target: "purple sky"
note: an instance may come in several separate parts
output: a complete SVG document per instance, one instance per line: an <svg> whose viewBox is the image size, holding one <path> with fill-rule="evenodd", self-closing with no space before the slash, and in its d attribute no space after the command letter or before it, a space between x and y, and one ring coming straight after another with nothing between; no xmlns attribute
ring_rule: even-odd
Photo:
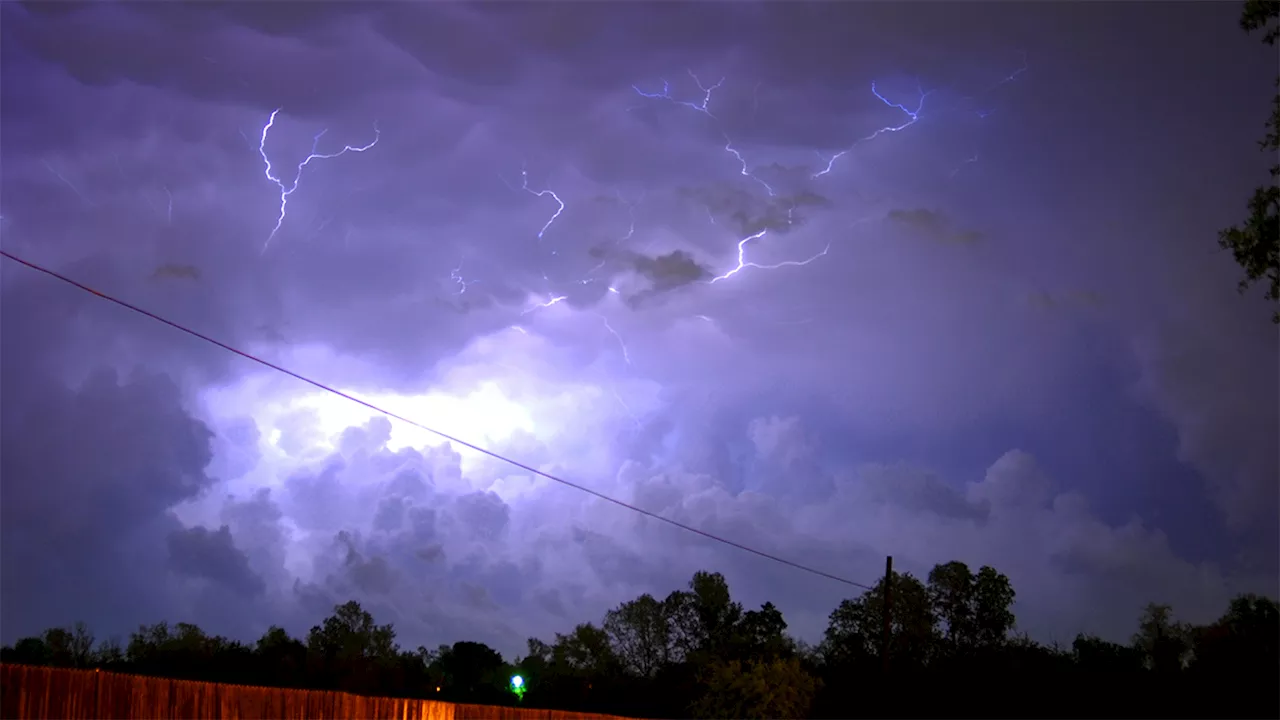
<svg viewBox="0 0 1280 720"><path fill-rule="evenodd" d="M447 4L3 4L0 211L5 249L419 421L653 511L861 582L874 583L887 554L916 575L947 559L997 566L1014 580L1020 627L1041 640L1069 641L1080 630L1126 639L1144 602L1167 601L1188 621L1216 617L1234 592L1277 589L1277 331L1259 294L1236 294L1239 271L1214 242L1266 171L1256 145L1274 88L1275 57L1238 29L1236 4ZM716 545L439 441L5 261L3 265L2 640L84 619L103 637L166 618L251 640L274 622L301 633L343 601L355 597L413 647L474 638L514 655L529 635L549 637L643 592L666 595L698 569L721 570L743 602L775 601L799 636L815 642L846 587ZM290 188L307 153L330 154L306 165L277 232L282 187Z"/></svg>

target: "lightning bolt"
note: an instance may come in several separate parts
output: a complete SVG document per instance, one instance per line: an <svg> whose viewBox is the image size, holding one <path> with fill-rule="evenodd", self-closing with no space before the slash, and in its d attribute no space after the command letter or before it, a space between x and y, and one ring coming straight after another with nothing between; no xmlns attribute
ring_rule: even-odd
<svg viewBox="0 0 1280 720"><path fill-rule="evenodd" d="M1006 76L991 86L986 92L989 92L1015 80L1021 75L1029 70L1028 58L1026 52L1022 50L1022 65Z"/></svg>
<svg viewBox="0 0 1280 720"><path fill-rule="evenodd" d="M1022 50L1022 64L1010 73L975 95L962 98L967 101L973 101L994 91L1006 84L1013 82L1020 76L1029 70L1028 56L1026 52ZM991 109L980 109L972 110L979 118L984 119L990 116L995 111Z"/></svg>
<svg viewBox="0 0 1280 720"><path fill-rule="evenodd" d="M671 96L669 83L663 80L663 90L659 93L646 93L636 86L631 86L640 96L652 99L663 99L692 108L706 115L714 120L725 141L724 150L735 158L739 167L739 174L759 184L771 198L778 195L770 184L752 173L748 162L741 151L734 146L734 142L708 108L713 92L724 84L724 78L712 86L705 86L690 69L688 73L703 93L702 103L694 103L676 100ZM746 257L748 244L764 237L769 230L765 229L741 239L737 245L737 265L725 273L710 279L710 285L732 277L748 267L764 270L803 266L824 257L830 250L829 244L820 252L804 260L794 260L768 265L748 261ZM872 92L888 105L901 109L909 115L908 124L912 124L918 119L919 107L914 112L901 105L892 103L880 95L873 83ZM712 225L717 224L714 215L708 206L707 213ZM886 128L865 139L870 139L881 133L896 129ZM793 206L788 209L788 223L792 222ZM758 83L752 94L758 104ZM921 107L926 94L921 90Z"/></svg>
<svg viewBox="0 0 1280 720"><path fill-rule="evenodd" d="M638 418L627 403L623 399L616 387L611 385L611 389L612 393L619 404L624 410L632 421L635 427L640 428L641 424Z"/></svg>
<svg viewBox="0 0 1280 720"><path fill-rule="evenodd" d="M547 301L537 304L522 311L521 316L526 315L537 310L548 308L553 306L567 299L567 296L551 296Z"/></svg>
<svg viewBox="0 0 1280 720"><path fill-rule="evenodd" d="M48 171L75 193L85 204L92 207L93 203L83 194L79 188L66 177L55 169L51 163L45 160L43 162Z"/></svg>
<svg viewBox="0 0 1280 720"><path fill-rule="evenodd" d="M590 276L605 266L606 262L602 261L588 271L587 276L577 282L581 285L587 285L600 281ZM614 286L609 286L606 288L609 293L616 294L621 294Z"/></svg>
<svg viewBox="0 0 1280 720"><path fill-rule="evenodd" d="M880 128L868 135L857 140L850 146L827 159L825 168L810 176L815 180L828 174L833 170L837 160L851 152L863 143L873 140L883 134L900 132L915 124L919 119L919 115L923 108L925 99L930 93L925 92L918 84L919 98L914 110L900 103L894 103L887 99L878 90L874 81L871 86L872 93L887 106L900 110L907 116L907 121L897 125L888 125Z"/></svg>
<svg viewBox="0 0 1280 720"><path fill-rule="evenodd" d="M750 172L748 164L741 152L733 147L733 142L728 135L722 132L726 142L724 150L734 156L740 164L740 174L760 184L766 191L770 197L776 197L776 193L769 184L755 176Z"/></svg>
<svg viewBox="0 0 1280 720"><path fill-rule="evenodd" d="M749 243L761 239L767 235L769 229L765 229L744 238L737 243L737 265L725 273L711 279L708 284L713 284L720 281L728 279L748 268L767 270L777 269L785 267L799 267L807 265L828 254L830 247L829 243L822 251L804 260L791 260L769 265L763 265L746 260L746 248Z"/></svg>
<svg viewBox="0 0 1280 720"><path fill-rule="evenodd" d="M634 84L632 87L636 93L643 97L651 99L663 99L695 110L715 119L714 115L709 111L709 105L713 92L721 87L725 81L724 77L711 86L704 86L698 77L690 70L685 70L703 93L702 101L697 103L675 99L670 92L670 85L665 79L661 79L663 86L662 91L657 93L647 93Z"/></svg>
<svg viewBox="0 0 1280 720"><path fill-rule="evenodd" d="M643 193L640 198L633 202L629 202L624 199L620 191L615 189L614 193L618 200L627 206L629 224L625 234L613 240L611 244L615 247L627 242L633 238L636 231L637 221L634 209L645 199ZM584 277L578 281L582 286L600 281L594 277L595 273L606 267L608 260L603 259L585 273ZM610 286L606 289L613 294L620 294L616 287Z"/></svg>
<svg viewBox="0 0 1280 720"><path fill-rule="evenodd" d="M450 278L458 288L455 294L460 295L464 294L470 285L480 281L467 281L461 274L463 263L460 262L459 265L450 271Z"/></svg>
<svg viewBox="0 0 1280 720"><path fill-rule="evenodd" d="M620 191L615 190L615 194L619 200L626 204L628 211L629 224L628 231L620 238L615 241L615 244L621 244L631 240L635 233L637 221L635 213L636 206L640 204L644 199L643 193L640 198L634 202L627 202L622 196Z"/></svg>
<svg viewBox="0 0 1280 720"><path fill-rule="evenodd" d="M540 242L547 231L565 210L566 206L562 199L553 191L549 189L545 189L540 191L534 191L529 186L528 174L526 169L522 168L521 172L522 182L521 188L527 192L538 197L550 196L558 205L557 209L540 230L537 235Z"/></svg>
<svg viewBox="0 0 1280 720"><path fill-rule="evenodd" d="M715 85L707 86L690 70L686 71L703 93L703 97L700 103L677 100L671 95L669 83L664 79L662 92L656 93L648 93L633 85L633 90L643 97L651 99L661 99L690 108L706 115L716 122L717 126L725 140L724 150L735 158L739 165L741 175L758 183L766 190L770 197L776 196L775 192L771 186L751 173L748 164L741 151L734 147L734 143L725 130L719 124L718 118L710 111L709 106L713 92L724 84L726 78L722 77Z"/></svg>
<svg viewBox="0 0 1280 720"><path fill-rule="evenodd" d="M628 348L623 338L612 326L604 315L598 314L608 332L612 334L617 341L620 347L624 361L629 366L633 365L629 352Z"/></svg>
<svg viewBox="0 0 1280 720"><path fill-rule="evenodd" d="M966 159L954 168L952 172L950 173L949 178L954 178L966 165L977 162L979 158L978 154L975 153L974 155Z"/></svg>
<svg viewBox="0 0 1280 720"><path fill-rule="evenodd" d="M279 177L273 174L273 166L265 148L269 133L282 109L278 108L272 112L261 131L258 150L265 166L265 177L280 189L280 201L278 218L263 247L264 252L281 228L286 217L288 198L297 190L305 167L315 160L332 159L350 152L362 153L376 146L380 138L380 130L375 122L374 127L374 140L363 146L346 145L340 150L333 153L318 153L318 147L321 139L328 130L323 130L314 137L311 153L297 165L295 175L291 183L287 184Z"/></svg>

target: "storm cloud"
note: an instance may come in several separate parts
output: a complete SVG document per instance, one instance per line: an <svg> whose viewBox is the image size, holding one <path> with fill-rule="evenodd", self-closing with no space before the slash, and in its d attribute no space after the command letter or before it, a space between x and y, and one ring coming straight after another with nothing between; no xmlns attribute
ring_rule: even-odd
<svg viewBox="0 0 1280 720"><path fill-rule="evenodd" d="M1144 5L943 6L842 4L10 3L0 6L0 234L5 250L390 411L649 511L864 584L874 582L887 556L917 575L948 559L996 566L1014 581L1021 628L1046 641L1092 631L1123 640L1146 601L1170 602L1187 621L1214 617L1236 591L1277 592L1278 351L1267 305L1235 291L1236 267L1213 243L1265 169L1252 144L1273 93L1274 58L1238 36L1234 5L1170 5L1154 26ZM357 599L409 647L475 639L514 655L529 637L564 632L641 593L665 595L699 569L722 571L745 604L774 601L799 637L814 641L849 587L725 547L467 449L219 349L6 260L1 266L0 641L84 619L102 638L164 619L250 639L274 623L300 633L345 600Z"/></svg>

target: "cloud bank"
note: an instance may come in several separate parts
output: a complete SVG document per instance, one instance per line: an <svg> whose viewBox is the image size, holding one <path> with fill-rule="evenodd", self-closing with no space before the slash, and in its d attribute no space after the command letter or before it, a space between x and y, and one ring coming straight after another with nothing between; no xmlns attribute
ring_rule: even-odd
<svg viewBox="0 0 1280 720"><path fill-rule="evenodd" d="M1179 6L1158 34L1135 7L972 9L821 5L444 5L434 4L6 5L3 12L0 237L9 251L431 427L672 519L869 585L888 556L916 574L948 559L996 566L1014 581L1022 629L1049 640L1091 631L1123 639L1145 601L1170 601L1187 620L1213 617L1232 593L1277 590L1277 348L1266 305L1234 293L1234 267L1211 244L1260 172L1247 139L1265 113L1273 66L1236 32L1231 9ZM248 638L276 623L299 633L344 601L355 598L410 645L477 640L514 655L528 636L562 632L639 593L666 594L700 568L721 571L747 604L773 600L801 638L818 638L832 607L856 590L709 542L371 412L7 262L3 263L0 547L5 640L83 619L103 637L166 618ZM1070 38L1084 28L1106 27L1086 55ZM1227 109L1202 103L1208 91L1236 98Z"/></svg>

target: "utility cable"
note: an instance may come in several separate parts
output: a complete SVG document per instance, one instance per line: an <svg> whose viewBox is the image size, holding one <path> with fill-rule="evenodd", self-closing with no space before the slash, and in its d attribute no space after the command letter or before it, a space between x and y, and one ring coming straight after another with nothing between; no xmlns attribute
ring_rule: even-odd
<svg viewBox="0 0 1280 720"><path fill-rule="evenodd" d="M1 256L31 269L213 345L258 364L289 376L326 392L331 393L383 415L433 434L451 443L467 448L535 475L588 494L605 501L683 530L780 564L847 585L868 590L872 587L757 549L649 511L576 483L561 478L495 452L457 438L385 409L244 351L125 301L104 293L45 267L0 249Z"/></svg>

